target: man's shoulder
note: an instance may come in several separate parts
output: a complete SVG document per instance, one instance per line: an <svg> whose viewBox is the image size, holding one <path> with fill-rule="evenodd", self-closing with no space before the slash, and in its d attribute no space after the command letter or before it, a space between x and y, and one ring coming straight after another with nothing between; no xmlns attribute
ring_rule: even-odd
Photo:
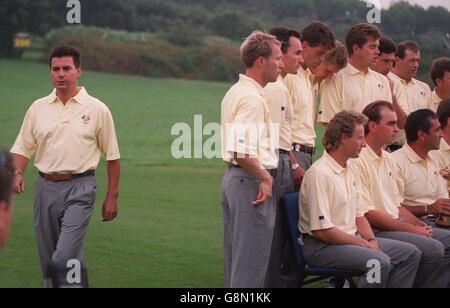
<svg viewBox="0 0 450 308"><path fill-rule="evenodd" d="M425 91L430 92L427 94L431 94L432 92L430 86L426 83L420 80L416 79L414 79L414 83L415 81L418 85L419 86L425 90Z"/></svg>

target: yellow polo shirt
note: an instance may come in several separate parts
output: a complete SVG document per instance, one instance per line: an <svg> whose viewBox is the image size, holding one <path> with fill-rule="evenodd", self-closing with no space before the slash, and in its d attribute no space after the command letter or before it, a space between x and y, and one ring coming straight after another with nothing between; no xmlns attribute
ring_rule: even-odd
<svg viewBox="0 0 450 308"><path fill-rule="evenodd" d="M292 100L293 111L292 130L292 143L300 144L311 147L315 147L315 143L316 135L315 131L316 115L316 110L315 97L313 83L313 79L314 77L309 70L305 70L301 67L297 74L288 74L284 79Z"/></svg>
<svg viewBox="0 0 450 308"><path fill-rule="evenodd" d="M306 172L302 185L300 193L299 208L300 212L299 229L302 233L312 235L312 231L329 229L334 227L350 235L356 235L357 229L356 222L356 218L364 216L364 211L360 206L359 195L360 189L357 175L350 161L345 169L340 165L325 151L321 159L314 163L310 169Z"/></svg>
<svg viewBox="0 0 450 308"><path fill-rule="evenodd" d="M408 115L416 110L430 108L431 104L431 90L429 86L425 83L413 78L410 83L391 72L388 76L394 81L394 94L397 98L398 102L405 112ZM406 143L406 136L404 130L400 130L400 131L394 140L394 144L402 145Z"/></svg>
<svg viewBox="0 0 450 308"><path fill-rule="evenodd" d="M279 137L277 133L278 130L272 126L269 109L267 105L265 89L254 80L244 75L240 75L239 81L227 92L222 102L221 107L222 143L222 150L223 160L227 163L238 165L234 159L232 153L236 153L249 156L258 159L264 168L269 169L276 169L278 166L278 159L276 153Z"/></svg>
<svg viewBox="0 0 450 308"><path fill-rule="evenodd" d="M441 99L437 94L435 89L431 94L431 102L429 108L435 112L437 112L437 110L439 106L440 102L444 99Z"/></svg>
<svg viewBox="0 0 450 308"><path fill-rule="evenodd" d="M267 102L268 107L270 112L270 116L273 123L279 124L280 132L279 130L280 139L279 143L280 149L287 151L291 151L292 147L292 132L291 128L292 122L292 105L288 89L287 88L283 81L283 79L280 75L278 79L275 83L270 83L265 87Z"/></svg>
<svg viewBox="0 0 450 308"><path fill-rule="evenodd" d="M102 152L108 161L120 159L120 155L112 116L106 105L97 99L89 95L83 87L78 94L64 105L56 95L56 89L48 96L35 101L27 111L19 134L10 152L29 158L36 154L34 164L39 171L49 174L55 173L60 174L76 174L96 169Z"/></svg>
<svg viewBox="0 0 450 308"><path fill-rule="evenodd" d="M439 199L444 198L448 198L448 191L446 188L446 183L439 173L439 169L430 156L430 154L424 161L407 143L403 148L397 151L392 154L396 162L399 171L398 176L399 191L404 204L412 206L423 205L430 205Z"/></svg>
<svg viewBox="0 0 450 308"><path fill-rule="evenodd" d="M440 170L448 168L450 168L450 146L443 137L440 144L440 149L435 151L431 151L430 154L429 154L432 160L437 166Z"/></svg>
<svg viewBox="0 0 450 308"><path fill-rule="evenodd" d="M322 82L320 86L320 105L318 117L318 121L324 123L329 123L336 113L346 110L350 111L362 112L366 106L375 101L380 100L384 100L392 103L392 95L388 79L384 76L370 69L365 73L357 69L349 63L347 66L332 77Z"/></svg>
<svg viewBox="0 0 450 308"><path fill-rule="evenodd" d="M376 210L388 214L394 219L399 219L399 208L403 200L400 195L397 184L397 168L396 163L391 154L385 151L379 156L374 152L370 146L366 146L362 151L358 159L353 160L361 183L361 195L362 205L366 212Z"/></svg>

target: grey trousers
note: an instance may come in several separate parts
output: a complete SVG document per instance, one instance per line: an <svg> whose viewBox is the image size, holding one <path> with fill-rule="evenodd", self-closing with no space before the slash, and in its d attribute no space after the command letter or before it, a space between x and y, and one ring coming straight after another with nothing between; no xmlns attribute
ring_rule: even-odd
<svg viewBox="0 0 450 308"><path fill-rule="evenodd" d="M428 238L410 233L402 232L394 232L374 230L377 237L387 238L409 243L415 245L421 252L422 257L420 265L414 285L417 288L446 288L450 282L450 231L433 227L433 234L432 238Z"/></svg>
<svg viewBox="0 0 450 308"><path fill-rule="evenodd" d="M224 282L225 288L263 288L268 265L275 221L275 203L276 197L274 192L273 198L267 200L264 204L257 206L251 204L256 199L260 189L260 182L254 177L241 168L229 167L224 176L222 186L222 202L224 233Z"/></svg>
<svg viewBox="0 0 450 308"><path fill-rule="evenodd" d="M304 171L306 171L312 166L313 162L313 156L312 154L308 154L304 152L300 151L293 151L295 157L297 162ZM296 189L294 190L299 191L300 189L300 187L297 186L293 188Z"/></svg>
<svg viewBox="0 0 450 308"><path fill-rule="evenodd" d="M294 192L289 154L279 153L279 164L277 174L275 178L276 206L276 219L270 257L265 286L267 288L275 288L296 287L297 279L298 275L289 235L289 231L281 203L281 198L286 194Z"/></svg>
<svg viewBox="0 0 450 308"><path fill-rule="evenodd" d="M311 266L346 269L365 273L360 279L358 287L363 288L412 288L420 262L421 254L418 248L412 244L386 239L378 238L379 245L383 253L378 252L370 249L352 245L330 245L318 240L311 236L304 236L302 247L306 263ZM380 281L375 283L371 283L372 272L369 261L376 260L381 265L380 270ZM391 271L391 265L395 265L395 269Z"/></svg>
<svg viewBox="0 0 450 308"><path fill-rule="evenodd" d="M81 271L86 272L86 266L84 260L83 246L84 238L93 209L96 196L96 181L95 176L88 176L71 180L67 182L54 182L48 181L39 176L36 182L35 194L34 213L34 224L40 262L44 280L45 286L50 287L55 286L55 277L64 275L56 275L55 271L65 268L70 272L70 268L67 265L70 260L77 260L81 265ZM88 286L88 281L82 281L80 285ZM57 282L57 284L63 284L66 282ZM82 276L87 278L87 273Z"/></svg>

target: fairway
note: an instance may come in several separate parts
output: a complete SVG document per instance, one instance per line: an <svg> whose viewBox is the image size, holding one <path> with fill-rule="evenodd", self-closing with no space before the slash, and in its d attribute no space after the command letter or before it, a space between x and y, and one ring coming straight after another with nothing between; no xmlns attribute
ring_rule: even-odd
<svg viewBox="0 0 450 308"><path fill-rule="evenodd" d="M155 79L88 72L83 72L80 82L91 95L99 98L108 105L114 116L122 157L122 169L119 216L114 222L106 224L101 222L101 207L106 189L106 177L105 166L102 162L97 173L98 191L95 213L92 218L86 238L85 253L90 272L90 283L93 287L223 287L223 273L222 223L220 201L220 186L225 167L219 159L173 159L170 152L172 142L176 137L171 136L171 127L178 122L186 122L193 128L194 115L203 115L203 124L210 122L220 122L220 102L230 84L166 79ZM51 91L48 68L45 64L0 59L0 145L10 148L19 130L25 113L34 99L45 96ZM27 192L16 198L14 222L10 239L7 246L0 254L0 287L42 287L33 229L32 212L33 191L36 174L35 168L30 165L26 172Z"/></svg>

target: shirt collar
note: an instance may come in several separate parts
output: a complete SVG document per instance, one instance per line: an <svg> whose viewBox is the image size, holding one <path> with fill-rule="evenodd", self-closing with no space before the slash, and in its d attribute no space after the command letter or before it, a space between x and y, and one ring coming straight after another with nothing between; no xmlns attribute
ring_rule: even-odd
<svg viewBox="0 0 450 308"><path fill-rule="evenodd" d="M425 160L418 155L409 145L410 144L405 144L403 148L406 155L409 160L413 163L418 163Z"/></svg>
<svg viewBox="0 0 450 308"><path fill-rule="evenodd" d="M443 151L450 151L450 146L443 137L441 140L440 147L440 149Z"/></svg>
<svg viewBox="0 0 450 308"><path fill-rule="evenodd" d="M382 149L381 156L378 156L374 151L369 145L365 145L367 146L361 151L360 157L365 158L371 161L375 161L384 159L386 157Z"/></svg>
<svg viewBox="0 0 450 308"><path fill-rule="evenodd" d="M84 87L81 87L78 93L71 99L75 102L81 105L83 105L86 100L87 95L88 96L87 92ZM48 98L48 103L51 104L60 101L58 97L56 95L56 89L54 89Z"/></svg>
<svg viewBox="0 0 450 308"><path fill-rule="evenodd" d="M263 87L257 82L253 79L243 74L240 74L239 79L239 83L242 83L253 87L257 92L263 96L265 96L265 91Z"/></svg>
<svg viewBox="0 0 450 308"><path fill-rule="evenodd" d="M410 82L408 82L404 79L394 73L391 74L402 83L405 85L414 84L416 83L416 80L413 78L412 77Z"/></svg>
<svg viewBox="0 0 450 308"><path fill-rule="evenodd" d="M435 104L439 104L443 99L439 97L436 91L436 88L432 93L432 102Z"/></svg>
<svg viewBox="0 0 450 308"><path fill-rule="evenodd" d="M347 169L347 168L342 167L339 163L335 161L333 157L326 152L328 151L324 151L323 158L325 162L336 174L340 175L344 174Z"/></svg>

